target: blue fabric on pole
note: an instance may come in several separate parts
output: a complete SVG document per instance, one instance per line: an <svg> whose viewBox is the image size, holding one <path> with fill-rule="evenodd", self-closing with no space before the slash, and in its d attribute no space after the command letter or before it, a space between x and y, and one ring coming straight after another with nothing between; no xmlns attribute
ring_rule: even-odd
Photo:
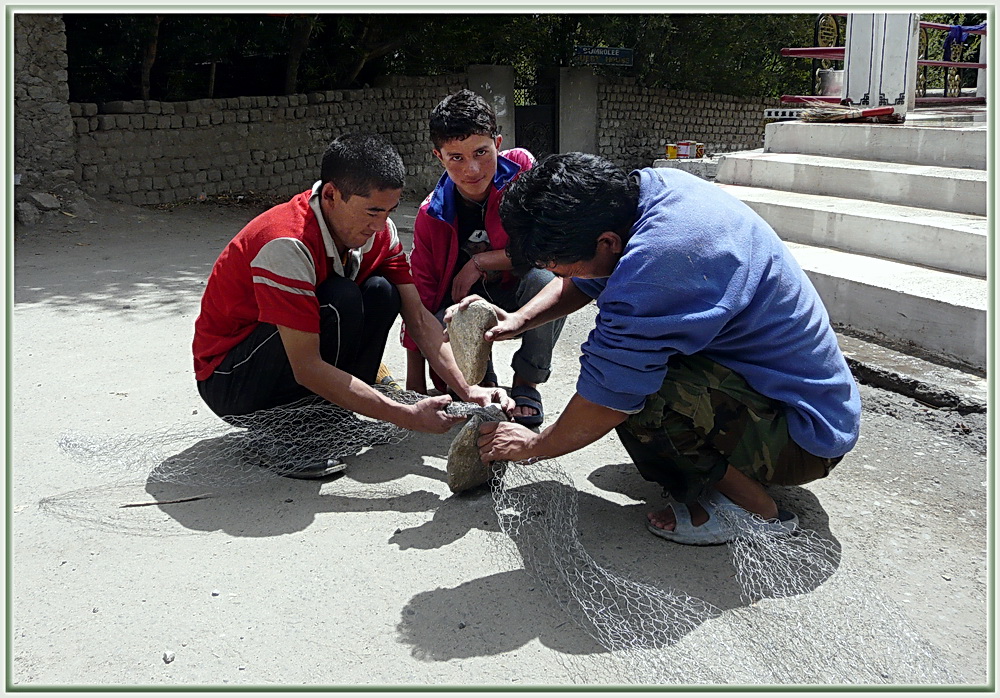
<svg viewBox="0 0 1000 698"><path fill-rule="evenodd" d="M981 30L986 28L987 22L980 23L982 24L965 26L961 25L952 25L945 39L943 50L943 60L950 61L951 49L952 44L956 41L964 44L968 37L968 32L976 30Z"/></svg>

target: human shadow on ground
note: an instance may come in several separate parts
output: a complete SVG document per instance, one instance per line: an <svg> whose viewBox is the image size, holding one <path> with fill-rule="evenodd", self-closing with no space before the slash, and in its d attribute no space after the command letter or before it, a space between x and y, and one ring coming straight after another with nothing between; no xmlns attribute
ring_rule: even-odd
<svg viewBox="0 0 1000 698"><path fill-rule="evenodd" d="M81 444L72 455L97 473L102 483L49 496L39 502L40 510L85 526L126 534L157 537L218 530L236 536L258 537L277 536L306 529L320 514L386 511L408 513L434 510L441 502L441 482L447 477L442 470L413 455L417 453L433 453L448 445L439 437L415 433L401 443L380 445L344 459L348 464L347 473L312 482L282 477L241 458L240 432L231 432L214 437L204 438L163 458L162 453L170 450L170 443L151 443L166 438L153 434L145 444L141 439L127 444ZM431 489L397 482L410 474L432 483ZM176 442L189 441L181 434L170 437Z"/></svg>
<svg viewBox="0 0 1000 698"><path fill-rule="evenodd" d="M146 481L146 492L161 503L161 509L185 528L200 531L220 530L234 536L257 537L279 536L306 529L321 514L352 513L385 511L407 513L435 510L441 503L441 496L433 491L405 486L396 481L411 474L438 482L445 480L444 472L415 458L413 454L436 451L441 437L414 433L400 443L379 445L343 459L349 466L345 473L320 480L299 480L278 476L253 466L232 462L235 458L223 444L225 436L196 444L198 465L192 467L190 454L180 453L172 458L182 465L177 473L170 470L169 459L160 464ZM178 504L169 503L208 488L214 493L211 498ZM219 451L215 457L209 457L213 450Z"/></svg>
<svg viewBox="0 0 1000 698"><path fill-rule="evenodd" d="M526 570L518 569L488 575L448 588L439 588L415 594L401 611L397 632L399 641L410 646L413 657L426 661L445 661L499 655L518 650L537 638L545 646L563 653L583 655L604 652L603 648L569 618L556 602ZM539 677L533 682L530 677L520 676L520 684L545 683L552 677Z"/></svg>
<svg viewBox="0 0 1000 698"><path fill-rule="evenodd" d="M414 454L443 454L449 438L415 434L398 444L378 446L349 459L348 475L323 483L274 477L249 485L215 486L209 498L177 503L171 501L205 493L205 481L192 488L192 476L183 484L162 481L171 474L160 467L144 488L160 506L126 510L116 508L131 496L117 490L115 502L104 501L118 519L145 522L132 532L151 536L177 522L187 532L220 530L234 536L257 537L281 535L305 529L321 514L376 511L433 512L426 523L385 533L386 544L411 549L434 549L451 545L476 528L492 535L487 552L498 569L508 569L545 557L546 535L511 540L500 528L488 486L455 497L441 493L445 473ZM530 500L539 503L559 500L573 503L575 509L553 519L565 527L548 529L565 540L578 541L591 567L605 581L613 577L666 594L703 600L719 611L745 605L726 546L699 548L677 545L654 537L645 530L645 513L661 504L659 486L643 481L629 462L599 467L588 478L597 488L626 497L626 504L573 488L563 481L546 482L550 497ZM494 655L520 647L536 638L551 648L577 655L607 652L579 625L573 622L545 589L552 586L522 568L473 580L452 588L440 588L417 593L401 611L400 640L411 645L414 656L432 660ZM811 493L801 488L781 488L774 493L781 504L798 512L804 524L829 533L825 512ZM398 481L410 474L433 481L433 492ZM226 449L220 441L191 446L203 453ZM696 615L696 625L708 616Z"/></svg>

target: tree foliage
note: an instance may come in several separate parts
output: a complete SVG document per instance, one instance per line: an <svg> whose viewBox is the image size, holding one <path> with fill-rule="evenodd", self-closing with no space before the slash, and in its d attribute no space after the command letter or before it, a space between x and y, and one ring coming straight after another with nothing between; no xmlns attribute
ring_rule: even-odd
<svg viewBox="0 0 1000 698"><path fill-rule="evenodd" d="M65 14L72 100L95 101L138 98L143 94L143 65L145 57L150 98L168 100L310 91L363 86L391 74L428 75L458 72L471 64L515 65L519 84L526 85L555 68L574 65L574 48L579 45L633 48L633 67L595 67L599 73L634 77L641 85L745 95L771 95L804 90L808 83L808 67L779 56L780 47L811 45L813 16L784 14L384 14L338 13L311 14L162 14L150 54L152 14Z"/></svg>

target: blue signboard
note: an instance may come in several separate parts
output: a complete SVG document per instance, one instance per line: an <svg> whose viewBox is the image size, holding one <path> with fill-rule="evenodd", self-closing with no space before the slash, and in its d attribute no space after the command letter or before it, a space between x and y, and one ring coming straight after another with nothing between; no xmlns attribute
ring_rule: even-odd
<svg viewBox="0 0 1000 698"><path fill-rule="evenodd" d="M634 49L619 47L609 47L575 46L575 63L589 65L605 65L632 66Z"/></svg>

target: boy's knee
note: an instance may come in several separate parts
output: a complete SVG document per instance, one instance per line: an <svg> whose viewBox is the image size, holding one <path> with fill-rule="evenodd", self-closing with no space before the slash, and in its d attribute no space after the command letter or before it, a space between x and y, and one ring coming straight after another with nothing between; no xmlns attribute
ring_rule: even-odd
<svg viewBox="0 0 1000 698"><path fill-rule="evenodd" d="M552 272L546 269L532 268L521 277L518 288L517 294L519 304L524 304L536 295L556 277Z"/></svg>
<svg viewBox="0 0 1000 698"><path fill-rule="evenodd" d="M362 291L354 281L338 276L332 276L316 287L316 297L321 307L334 306L340 308L362 307Z"/></svg>
<svg viewBox="0 0 1000 698"><path fill-rule="evenodd" d="M365 280L361 286L361 291L366 307L373 306L394 314L399 312L401 305L401 297L397 287L383 276L372 276Z"/></svg>

